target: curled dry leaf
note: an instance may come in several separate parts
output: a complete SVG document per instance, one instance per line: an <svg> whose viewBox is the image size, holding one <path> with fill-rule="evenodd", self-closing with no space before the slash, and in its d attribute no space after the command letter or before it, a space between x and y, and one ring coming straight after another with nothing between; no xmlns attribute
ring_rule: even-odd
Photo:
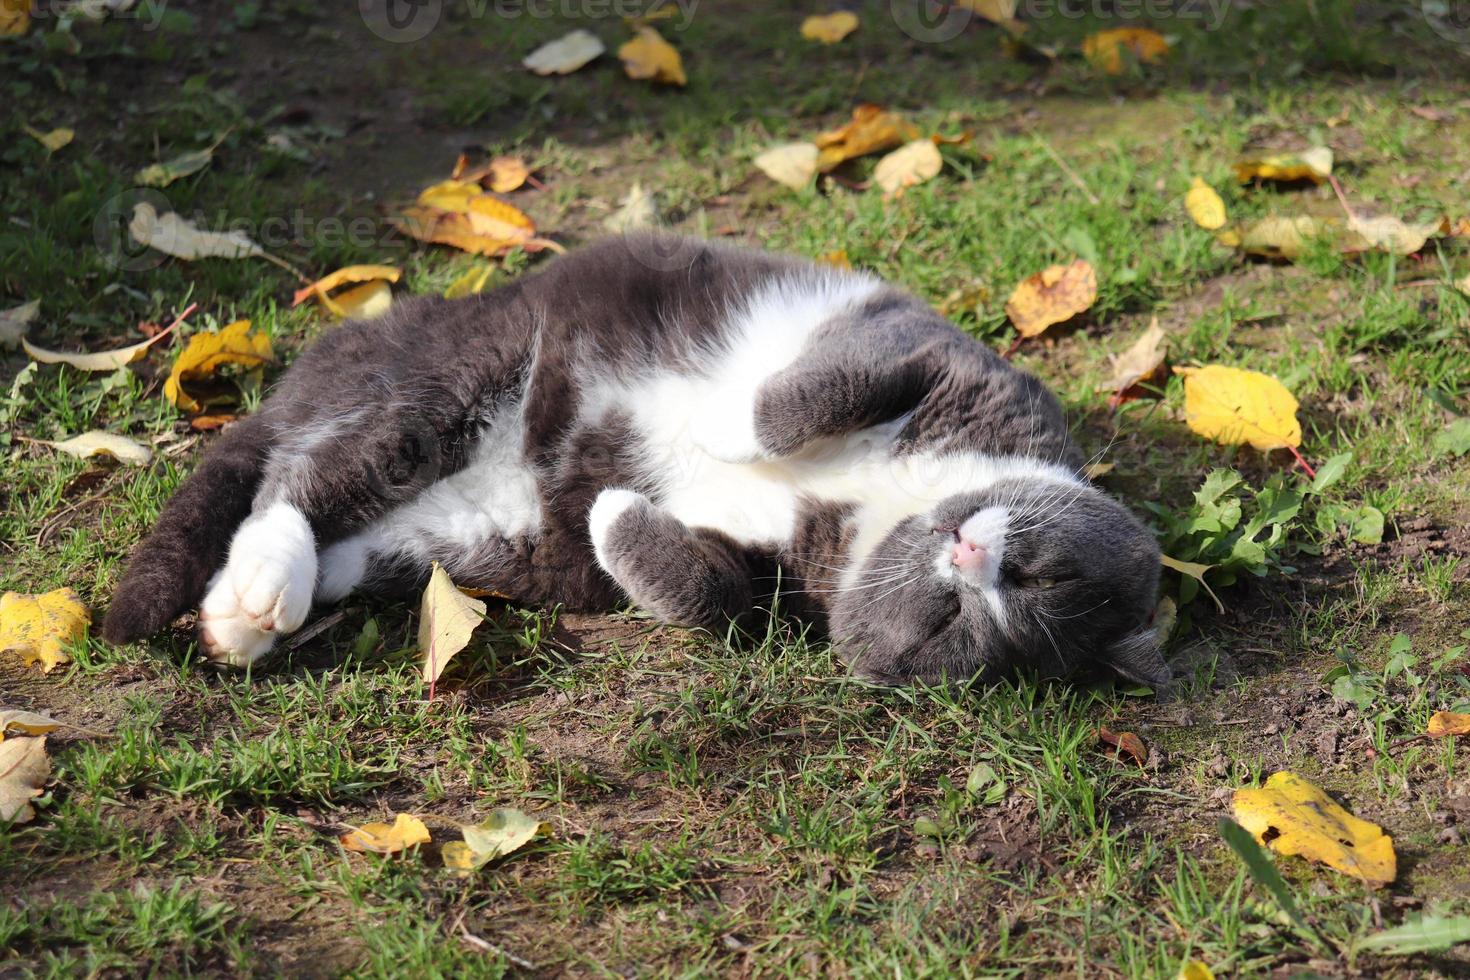
<svg viewBox="0 0 1470 980"><path fill-rule="evenodd" d="M442 567L436 561L432 566L431 576L421 601L418 647L423 655L422 678L430 684L430 699L434 696L436 682L451 659L467 645L474 631L483 620L487 607L483 601L470 597L457 588Z"/></svg>
<svg viewBox="0 0 1470 980"><path fill-rule="evenodd" d="M1215 230L1225 226L1227 219L1225 205L1219 194L1201 178L1197 176L1192 179L1191 187L1185 197L1185 208L1197 225L1208 230Z"/></svg>
<svg viewBox="0 0 1470 980"><path fill-rule="evenodd" d="M1090 308L1097 296L1096 272L1086 260L1078 259L1067 265L1052 265L1020 282L1007 302L1005 310L1021 337L1026 338L1037 336L1051 326L1066 321Z"/></svg>
<svg viewBox="0 0 1470 980"><path fill-rule="evenodd" d="M656 29L650 26L642 26L637 29L635 37L621 46L617 52L628 77L637 80L647 80L657 83L684 86L687 81L679 52L662 37Z"/></svg>
<svg viewBox="0 0 1470 980"><path fill-rule="evenodd" d="M43 735L62 727L62 723L45 715L16 709L0 709L0 742L8 736L19 735Z"/></svg>
<svg viewBox="0 0 1470 980"><path fill-rule="evenodd" d="M77 458L87 458L100 455L109 457L129 465L145 465L151 460L151 449L121 435L95 430L90 431L60 442L37 440L43 444Z"/></svg>
<svg viewBox="0 0 1470 980"><path fill-rule="evenodd" d="M904 189L924 182L936 176L942 168L942 158L933 140L928 138L922 138L910 142L882 157L876 165L873 174L874 181L888 194L900 194Z"/></svg>
<svg viewBox="0 0 1470 980"><path fill-rule="evenodd" d="M293 295L292 307L298 306L307 299L313 297L333 314L341 318L368 318L385 313L391 304L391 289L388 284L401 279L401 270L396 267L380 265L357 265L343 268L299 290ZM334 296L330 292L348 283L364 284L343 291Z"/></svg>
<svg viewBox="0 0 1470 980"><path fill-rule="evenodd" d="M71 661L65 647L85 638L91 622L91 613L76 592L68 587L41 594L4 593L0 598L0 651L18 654L25 665L39 664L43 673L50 673L55 667Z"/></svg>
<svg viewBox="0 0 1470 980"><path fill-rule="evenodd" d="M0 312L0 349L14 348L20 343L29 325L39 313L40 301L35 300L4 310Z"/></svg>
<svg viewBox="0 0 1470 980"><path fill-rule="evenodd" d="M550 825L513 808L504 808L493 811L487 819L476 825L462 825L461 830L465 840L446 843L441 852L445 866L460 874L468 874L480 868L490 861L516 851L536 837L550 833Z"/></svg>
<svg viewBox="0 0 1470 980"><path fill-rule="evenodd" d="M918 136L917 128L898 115L873 104L861 104L854 109L851 120L839 128L819 134L813 141L818 149L817 170L825 174L850 159L895 147Z"/></svg>
<svg viewBox="0 0 1470 980"><path fill-rule="evenodd" d="M1152 29L1131 27L1108 30L1089 35L1082 43L1082 53L1087 60L1100 70L1109 75L1119 75L1125 70L1125 51L1139 62L1144 64L1157 62L1167 54L1170 46L1164 36Z"/></svg>
<svg viewBox="0 0 1470 980"><path fill-rule="evenodd" d="M1470 735L1470 713L1460 713L1443 710L1434 712L1427 723L1426 734L1432 737L1444 737L1466 735Z"/></svg>
<svg viewBox="0 0 1470 980"><path fill-rule="evenodd" d="M827 44L836 44L857 29L860 23L857 15L849 11L838 11L823 15L813 15L806 18L801 25L800 31L803 38Z"/></svg>
<svg viewBox="0 0 1470 980"><path fill-rule="evenodd" d="M809 186L816 173L820 151L814 143L798 142L780 145L766 150L754 158L753 162L758 169L777 182L795 190L801 190Z"/></svg>
<svg viewBox="0 0 1470 980"><path fill-rule="evenodd" d="M519 189L531 177L531 168L520 157L498 156L479 166L470 168L465 157L462 153L457 162L451 179L458 182L485 185L494 193L508 193Z"/></svg>
<svg viewBox="0 0 1470 980"><path fill-rule="evenodd" d="M45 737L13 738L0 742L0 823L23 824L33 820L35 815L32 801L43 794L45 783L50 774L50 761L45 751Z"/></svg>
<svg viewBox="0 0 1470 980"><path fill-rule="evenodd" d="M174 363L164 387L164 394L168 401L186 413L197 414L209 404L233 400L233 393L204 392L198 386L214 379L220 368L230 364L256 373L272 360L273 354L270 338L264 334L251 332L250 320L238 320L217 331L203 331L192 336Z"/></svg>
<svg viewBox="0 0 1470 980"><path fill-rule="evenodd" d="M1375 888L1392 882L1396 876L1396 858L1391 838L1377 825L1351 815L1314 784L1291 772L1277 772L1270 776L1262 788L1236 790L1233 799L1234 818L1261 843L1282 854L1301 856L1357 877Z"/></svg>
<svg viewBox="0 0 1470 980"><path fill-rule="evenodd" d="M296 291L293 296L292 307L298 306L308 298L326 299L330 292L349 283L359 283L377 280L396 282L401 278L402 270L394 266L378 265L353 265L338 270Z"/></svg>
<svg viewBox="0 0 1470 980"><path fill-rule="evenodd" d="M535 223L518 208L484 191L474 182L449 180L435 185L421 193L416 207L407 209L397 223L400 228L413 237L422 241L449 245L469 253L496 256L518 247L530 253L553 245L535 237Z"/></svg>
<svg viewBox="0 0 1470 980"><path fill-rule="evenodd" d="M1248 444L1263 452L1285 448L1294 449L1301 444L1302 432L1296 416L1298 402L1288 389L1273 377L1253 371L1219 365L1201 367L1174 368L1175 372L1185 377L1185 420L1191 430L1204 437L1226 445Z"/></svg>
<svg viewBox="0 0 1470 980"><path fill-rule="evenodd" d="M173 211L160 216L152 204L145 201L136 204L129 224L129 233L138 243L177 258L188 260L207 258L240 258L265 256L263 250L242 232L234 231L224 233L200 230Z"/></svg>
<svg viewBox="0 0 1470 980"><path fill-rule="evenodd" d="M1124 402L1148 394L1141 386L1151 380L1158 380L1162 374L1167 354L1167 342L1165 332L1155 316L1142 335L1122 355L1110 355L1113 371L1113 377L1101 388L1110 392L1109 406L1115 409Z"/></svg>
<svg viewBox="0 0 1470 980"><path fill-rule="evenodd" d="M1334 161L1333 150L1324 146L1317 146L1299 153L1279 153L1241 159L1231 166L1237 179L1243 183L1254 180L1290 183L1305 181L1321 184L1331 175Z"/></svg>
<svg viewBox="0 0 1470 980"><path fill-rule="evenodd" d="M1120 759L1125 755L1131 758L1141 767L1145 766L1148 758L1148 751L1141 739L1135 733L1126 731L1116 733L1104 726L1098 729L1098 737L1100 741L1115 750L1113 754Z"/></svg>
<svg viewBox="0 0 1470 980"><path fill-rule="evenodd" d="M169 334L171 330L165 330L146 340L126 347L97 353L52 351L34 345L22 338L21 343L28 356L37 362L50 364L61 363L80 370L96 372L110 372L140 359L150 347Z"/></svg>
<svg viewBox="0 0 1470 980"><path fill-rule="evenodd" d="M134 176L133 180L136 185L162 188L184 177L190 176L206 168L212 161L217 144L200 150L188 152L174 157L166 161L150 165L139 170Z"/></svg>
<svg viewBox="0 0 1470 980"><path fill-rule="evenodd" d="M523 60L522 66L539 75L564 75L576 71L604 53L605 47L599 37L584 29L579 29L538 48Z"/></svg>
<svg viewBox="0 0 1470 980"><path fill-rule="evenodd" d="M430 842L432 836L421 819L411 814L397 814L393 824L369 823L357 828L340 838L341 845L348 851L391 854L417 845Z"/></svg>

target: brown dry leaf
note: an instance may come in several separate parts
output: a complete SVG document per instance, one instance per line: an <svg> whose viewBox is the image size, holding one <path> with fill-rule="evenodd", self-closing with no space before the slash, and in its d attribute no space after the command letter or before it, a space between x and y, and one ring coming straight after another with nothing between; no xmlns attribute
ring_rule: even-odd
<svg viewBox="0 0 1470 980"><path fill-rule="evenodd" d="M182 259L264 257L264 251L241 231L223 233L200 230L173 211L160 216L151 203L140 202L135 206L129 225L129 234L139 243L168 255Z"/></svg>
<svg viewBox="0 0 1470 980"><path fill-rule="evenodd" d="M1276 378L1257 372L1220 365L1209 365L1201 367L1175 367L1175 372L1185 378L1185 420L1190 429L1201 436L1226 445L1248 444L1263 452L1284 448L1294 449L1301 444L1302 432L1296 413L1299 406L1296 398Z"/></svg>
<svg viewBox="0 0 1470 980"><path fill-rule="evenodd" d="M468 596L458 589L441 566L436 562L432 564L431 578L422 596L418 637L418 646L424 657L421 675L430 685L430 699L434 696L436 682L452 658L467 645L474 631L483 620L487 607L483 601Z"/></svg>
<svg viewBox="0 0 1470 980"><path fill-rule="evenodd" d="M214 379L219 369L227 365L234 365L252 372L259 371L272 360L273 354L270 338L266 334L250 332L251 320L238 320L217 331L204 331L193 335L174 363L164 387L164 394L168 401L186 413L195 414L202 412L206 406L222 399L197 392L192 395L187 388ZM233 400L229 395L223 400Z"/></svg>
<svg viewBox="0 0 1470 980"><path fill-rule="evenodd" d="M0 38L22 36L28 32L30 25L30 12L31 0L0 0Z"/></svg>
<svg viewBox="0 0 1470 980"><path fill-rule="evenodd" d="M861 104L854 109L851 120L839 128L819 134L813 141L818 149L817 170L825 174L850 159L895 147L918 136L918 129L900 116L873 104Z"/></svg>
<svg viewBox="0 0 1470 980"><path fill-rule="evenodd" d="M76 592L68 587L41 594L26 594L7 592L0 596L0 651L17 653L25 665L39 664L44 674L71 660L65 648L85 638L91 622L91 613Z"/></svg>
<svg viewBox="0 0 1470 980"><path fill-rule="evenodd" d="M1119 758L1125 755L1129 756L1141 767L1145 767L1148 757L1148 750L1138 735L1128 731L1116 733L1104 726L1098 729L1098 739L1115 750L1114 755Z"/></svg>
<svg viewBox="0 0 1470 980"><path fill-rule="evenodd" d="M1460 713L1442 710L1434 713L1429 719L1426 730L1426 734L1432 737L1440 737L1470 735L1470 713Z"/></svg>
<svg viewBox="0 0 1470 980"><path fill-rule="evenodd" d="M43 794L45 784L50 774L50 761L45 751L45 736L30 738L9 738L0 743L0 823L23 824L32 821L35 815L32 801Z"/></svg>
<svg viewBox="0 0 1470 980"><path fill-rule="evenodd" d="M1100 390L1110 391L1109 406L1114 409L1125 401L1144 396L1146 392L1140 387L1142 383L1158 377L1162 373L1167 354L1166 334L1155 316L1149 326L1131 346L1122 355L1110 355L1114 375Z"/></svg>
<svg viewBox="0 0 1470 980"><path fill-rule="evenodd" d="M8 736L19 735L43 735L62 727L63 723L44 715L17 709L0 709L0 742Z"/></svg>
<svg viewBox="0 0 1470 980"><path fill-rule="evenodd" d="M679 52L664 39L655 28L647 25L637 28L636 37L619 47L618 54L628 77L637 80L649 80L656 83L684 86L687 81Z"/></svg>
<svg viewBox="0 0 1470 980"><path fill-rule="evenodd" d="M932 139L922 138L910 142L879 159L873 172L873 181L888 194L897 195L907 188L924 182L939 174L943 164L939 150Z"/></svg>
<svg viewBox="0 0 1470 980"><path fill-rule="evenodd" d="M519 189L530 178L531 169L520 157L500 156L492 159L485 167L486 172L482 177L477 173L477 178L483 183L488 179L490 190L495 193L508 193Z"/></svg>
<svg viewBox="0 0 1470 980"><path fill-rule="evenodd" d="M769 177L781 184L795 190L801 190L809 186L816 173L820 151L814 143L798 142L776 146L766 150L754 158L753 164Z"/></svg>
<svg viewBox="0 0 1470 980"><path fill-rule="evenodd" d="M24 131L38 142L50 152L54 153L68 145L74 140L75 134L73 130L68 128L59 128L44 132L28 126L24 126Z"/></svg>
<svg viewBox="0 0 1470 980"><path fill-rule="evenodd" d="M1067 265L1050 266L1019 283L1006 304L1005 311L1023 339L1039 335L1052 325L1066 321L1090 308L1097 296L1096 272L1086 260L1078 259Z"/></svg>
<svg viewBox="0 0 1470 980"><path fill-rule="evenodd" d="M1281 153L1241 159L1232 165L1235 176L1242 183L1257 180L1291 183L1305 180L1318 184L1325 182L1332 172L1334 157L1332 150L1325 146L1317 146L1299 153Z"/></svg>
<svg viewBox="0 0 1470 980"><path fill-rule="evenodd" d="M1318 787L1291 772L1278 772L1269 777L1263 788L1236 790L1232 801L1236 821L1255 836L1257 841L1284 855L1300 855L1356 877L1375 888L1391 883L1396 877L1396 858L1391 839L1379 826L1351 815Z"/></svg>
<svg viewBox="0 0 1470 980"><path fill-rule="evenodd" d="M1219 194L1201 178L1197 176L1192 179L1191 187L1185 197L1185 208L1197 225L1208 230L1215 230L1225 226L1227 219L1227 215L1224 203Z"/></svg>
<svg viewBox="0 0 1470 980"><path fill-rule="evenodd" d="M1144 64L1158 62L1169 50L1169 42L1159 33L1151 29L1130 27L1103 31L1088 36L1082 43L1082 53L1094 66L1109 75L1120 75L1124 70L1125 62L1124 51L1128 52L1139 62Z"/></svg>
<svg viewBox="0 0 1470 980"><path fill-rule="evenodd" d="M189 421L190 429L197 432L213 431L221 428L237 419L238 415L227 413L202 415L193 417Z"/></svg>
<svg viewBox="0 0 1470 980"><path fill-rule="evenodd" d="M421 819L411 814L397 814L393 824L373 823L366 824L339 838L342 845L348 851L384 854L393 854L411 847L431 841L431 835Z"/></svg>
<svg viewBox="0 0 1470 980"><path fill-rule="evenodd" d="M601 55L605 50L603 43L597 36L584 29L579 29L538 48L522 61L523 66L538 75L564 75L576 71Z"/></svg>
<svg viewBox="0 0 1470 980"><path fill-rule="evenodd" d="M129 465L145 465L151 460L151 452L148 447L128 438L103 431L93 430L60 442L36 440L40 443L77 458L88 458L100 455L109 457Z"/></svg>
<svg viewBox="0 0 1470 980"><path fill-rule="evenodd" d="M856 14L849 11L838 11L829 14L808 16L802 23L800 31L803 38L827 44L836 44L859 27L859 20Z"/></svg>

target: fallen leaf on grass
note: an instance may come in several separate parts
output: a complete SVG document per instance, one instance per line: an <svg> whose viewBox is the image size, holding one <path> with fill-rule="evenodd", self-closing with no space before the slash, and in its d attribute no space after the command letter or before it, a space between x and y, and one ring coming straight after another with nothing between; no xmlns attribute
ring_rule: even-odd
<svg viewBox="0 0 1470 980"><path fill-rule="evenodd" d="M513 205L482 191L477 184L459 181L446 181L426 189L420 196L417 207L407 209L396 224L409 235L422 241L449 245L466 252L493 257L518 247L528 252L559 246L535 237L535 226L530 217Z"/></svg>
<svg viewBox="0 0 1470 980"><path fill-rule="evenodd" d="M1306 180L1321 185L1332 173L1334 158L1332 150L1324 146L1317 146L1299 153L1280 153L1242 159L1231 165L1237 179L1243 183L1254 180L1290 183Z"/></svg>
<svg viewBox="0 0 1470 980"><path fill-rule="evenodd" d="M0 311L0 349L12 348L18 345L26 332L28 325L39 314L40 300L34 300L5 310Z"/></svg>
<svg viewBox="0 0 1470 980"><path fill-rule="evenodd" d="M4 741L5 737L11 735L43 735L62 727L62 723L45 715L16 709L0 709L0 741Z"/></svg>
<svg viewBox="0 0 1470 980"><path fill-rule="evenodd" d="M1219 365L1201 367L1176 367L1174 372L1185 377L1185 421L1191 430L1204 437L1226 445L1248 444L1263 452L1285 448L1294 449L1301 444L1302 432L1296 416L1298 402L1288 389L1273 377L1253 371Z"/></svg>
<svg viewBox="0 0 1470 980"><path fill-rule="evenodd" d="M264 251L241 231L234 231L224 233L200 230L173 211L162 215L148 202L140 202L135 206L129 225L129 232L138 243L179 259L194 260L205 258L229 258L264 257Z"/></svg>
<svg viewBox="0 0 1470 980"><path fill-rule="evenodd" d="M1206 573L1216 565L1179 560L1167 555L1161 555L1161 564L1165 567L1186 576L1195 581L1203 588L1213 601L1217 610L1221 615L1226 611L1224 605L1205 579ZM1190 596L1184 596L1181 601L1189 601Z"/></svg>
<svg viewBox="0 0 1470 980"><path fill-rule="evenodd" d="M1185 197L1185 208L1197 225L1208 230L1215 230L1225 226L1227 219L1227 215L1224 203L1219 194L1201 178L1197 176L1192 179L1191 187Z"/></svg>
<svg viewBox="0 0 1470 980"><path fill-rule="evenodd" d="M827 44L836 44L858 28L859 22L857 15L849 11L838 11L829 14L808 16L802 23L800 31L803 38Z"/></svg>
<svg viewBox="0 0 1470 980"><path fill-rule="evenodd" d="M26 34L30 26L30 0L0 0L0 37L17 37Z"/></svg>
<svg viewBox="0 0 1470 980"><path fill-rule="evenodd" d="M1351 251L1376 250L1403 256L1415 253L1422 249L1430 237L1439 234L1443 223L1442 219L1415 223L1407 223L1392 215L1361 217L1355 215L1349 219L1342 245L1344 249Z"/></svg>
<svg viewBox="0 0 1470 980"><path fill-rule="evenodd" d="M31 802L43 794L45 783L50 773L50 761L45 751L45 737L13 738L0 742L0 823L24 824L34 819L35 812Z"/></svg>
<svg viewBox="0 0 1470 980"><path fill-rule="evenodd" d="M1335 235L1340 229L1339 222L1307 215L1268 215L1254 221L1221 231L1217 237L1220 242L1246 253L1276 260L1293 260L1299 257L1311 240Z"/></svg>
<svg viewBox="0 0 1470 980"><path fill-rule="evenodd" d="M499 156L478 167L468 168L465 164L465 157L461 155L452 176L453 180L484 185L488 182L489 189L496 194L513 192L523 186L531 175L531 169L520 157Z"/></svg>
<svg viewBox="0 0 1470 980"><path fill-rule="evenodd" d="M1282 854L1301 856L1358 877L1374 888L1391 883L1396 878L1396 858L1391 839L1379 826L1351 815L1318 787L1291 772L1278 772L1269 777L1262 788L1236 790L1233 797L1234 818L1261 843Z"/></svg>
<svg viewBox="0 0 1470 980"><path fill-rule="evenodd" d="M1203 962L1196 960L1187 961L1181 968L1175 980L1215 980L1215 976L1211 969Z"/></svg>
<svg viewBox="0 0 1470 980"><path fill-rule="evenodd" d="M1441 737L1465 735L1470 734L1470 714L1441 710L1434 713L1430 718L1427 725L1426 732L1430 737Z"/></svg>
<svg viewBox="0 0 1470 980"><path fill-rule="evenodd" d="M59 128L44 132L40 131L29 126L25 126L24 131L38 142L50 152L54 153L68 145L74 140L75 134L73 130L68 128Z"/></svg>
<svg viewBox="0 0 1470 980"><path fill-rule="evenodd" d="M657 83L684 86L687 81L679 52L663 38L655 28L648 26L638 27L635 37L619 48L618 55L629 78L637 80L647 80Z"/></svg>
<svg viewBox="0 0 1470 980"><path fill-rule="evenodd" d="M432 566L431 576L421 601L418 646L423 655L422 678L430 684L430 700L434 696L436 682L453 656L467 645L474 631L481 624L487 608L484 602L466 595L454 585L450 577L436 561Z"/></svg>
<svg viewBox="0 0 1470 980"><path fill-rule="evenodd" d="M1125 755L1130 756L1141 768L1147 763L1148 751L1141 739L1133 732L1123 732L1115 733L1104 726L1098 729L1098 737L1100 741L1115 750L1114 755L1120 758Z"/></svg>
<svg viewBox="0 0 1470 980"><path fill-rule="evenodd" d="M539 75L564 75L576 71L604 53L605 47L599 37L584 29L577 29L556 40L541 46L523 60L522 66Z"/></svg>
<svg viewBox="0 0 1470 980"><path fill-rule="evenodd" d="M1117 76L1122 73L1125 65L1124 52L1128 52L1139 62L1144 64L1157 62L1168 53L1170 45L1163 35L1149 28L1120 28L1094 33L1083 40L1081 49L1085 58L1104 73Z"/></svg>
<svg viewBox="0 0 1470 980"><path fill-rule="evenodd" d="M397 814L392 826L382 823L368 823L339 838L343 847L348 851L384 854L392 854L417 845L430 842L431 835L421 819L411 814Z"/></svg>
<svg viewBox="0 0 1470 980"><path fill-rule="evenodd" d="M77 458L87 458L100 455L107 456L129 465L146 465L152 457L148 447L126 437L102 431L90 431L60 442L41 440L37 442Z"/></svg>
<svg viewBox="0 0 1470 980"><path fill-rule="evenodd" d="M486 264L480 264L471 268L454 280L446 289L443 295L445 299L453 300L481 293L487 286L495 270L493 266Z"/></svg>
<svg viewBox="0 0 1470 980"><path fill-rule="evenodd" d="M211 164L217 144L200 150L187 152L162 162L150 165L139 170L134 176L133 180L136 185L161 188L167 186L175 181L199 172Z"/></svg>
<svg viewBox="0 0 1470 980"><path fill-rule="evenodd" d="M1052 265L1020 282L1005 305L1005 311L1022 338L1036 337L1053 324L1062 323L1087 310L1097 298L1096 273L1087 261L1078 259L1067 265Z"/></svg>
<svg viewBox="0 0 1470 980"><path fill-rule="evenodd" d="M387 310L391 302L391 290L388 284L399 280L402 274L400 268L383 265L356 265L343 268L297 291L293 297L293 309L309 298L314 297L333 314L342 318L354 317L363 318L379 315ZM348 283L366 284L343 291L334 297L329 293Z"/></svg>
<svg viewBox="0 0 1470 980"><path fill-rule="evenodd" d="M852 270L853 266L846 250L842 249L837 249L818 255L815 260L817 263L845 270Z"/></svg>
<svg viewBox="0 0 1470 980"><path fill-rule="evenodd" d="M899 194L906 188L920 184L936 176L942 168L942 158L934 141L928 138L922 138L910 142L879 159L873 172L873 180L889 195Z"/></svg>
<svg viewBox="0 0 1470 980"><path fill-rule="evenodd" d="M492 812L488 818L477 825L462 825L461 830L465 840L446 843L441 852L445 866L460 874L468 874L482 867L490 861L518 850L537 836L550 833L550 825L513 808L502 808Z"/></svg>
<svg viewBox="0 0 1470 980"><path fill-rule="evenodd" d="M91 613L76 592L68 587L41 594L26 594L7 592L0 596L0 651L18 653L24 665L39 664L44 674L71 660L65 647L84 638L91 623Z"/></svg>
<svg viewBox="0 0 1470 980"><path fill-rule="evenodd" d="M1167 355L1167 344L1165 332L1155 316L1143 334L1121 355L1110 355L1114 376L1100 389L1110 391L1109 407L1115 409L1124 402L1144 395L1143 383L1158 378L1162 372Z"/></svg>
<svg viewBox="0 0 1470 980"><path fill-rule="evenodd" d="M259 371L272 359L273 353L270 338L262 333L252 333L250 320L238 320L217 331L206 331L194 334L174 363L164 387L164 394L168 401L186 413L197 414L209 404L232 399L230 395L220 396L196 390L192 394L189 389L214 379L218 371L226 365L234 365L252 372Z"/></svg>
<svg viewBox="0 0 1470 980"><path fill-rule="evenodd" d="M1442 951L1460 943L1470 942L1470 916L1447 916L1423 915L1396 926L1369 935L1357 943L1356 949L1391 955L1409 955Z"/></svg>
<svg viewBox="0 0 1470 980"><path fill-rule="evenodd" d="M854 109L851 120L842 126L815 136L814 143L818 149L817 170L825 174L848 160L871 153L887 150L917 137L919 130L900 116L873 104L861 104Z"/></svg>
<svg viewBox="0 0 1470 980"><path fill-rule="evenodd" d="M796 190L801 190L809 186L816 173L820 151L814 143L798 142L776 146L766 150L754 158L753 164L774 181Z"/></svg>
<svg viewBox="0 0 1470 980"><path fill-rule="evenodd" d="M654 193L643 188L636 180L618 207L604 222L604 227L610 232L621 233L658 226L659 220L656 198Z"/></svg>
<svg viewBox="0 0 1470 980"><path fill-rule="evenodd" d="M1095 481L1113 471L1116 467L1116 463L1112 462L1096 462L1087 464L1083 470L1083 475L1090 481Z"/></svg>
<svg viewBox="0 0 1470 980"><path fill-rule="evenodd" d="M27 355L37 362L51 364L58 363L65 364L80 370L96 372L103 371L110 372L133 362L144 356L145 352L167 333L160 333L149 339L126 347L98 353L79 352L75 353L54 351L38 347L23 339L21 343Z"/></svg>

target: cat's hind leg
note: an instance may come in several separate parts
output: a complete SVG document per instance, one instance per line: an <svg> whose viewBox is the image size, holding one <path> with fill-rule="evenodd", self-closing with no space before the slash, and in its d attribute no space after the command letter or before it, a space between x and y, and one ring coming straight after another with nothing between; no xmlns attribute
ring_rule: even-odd
<svg viewBox="0 0 1470 980"><path fill-rule="evenodd" d="M634 602L667 623L721 630L748 617L755 607L752 560L746 550L727 535L713 529L689 527L642 495L624 489L606 489L601 492L589 513L589 529L598 562Z"/></svg>
<svg viewBox="0 0 1470 980"><path fill-rule="evenodd" d="M277 635L293 632L303 624L311 607L316 586L318 559L313 531L302 512L289 503L279 502L250 516L239 527L231 541L226 565L213 577L199 612L200 646L212 662L238 667L247 666L270 650Z"/></svg>

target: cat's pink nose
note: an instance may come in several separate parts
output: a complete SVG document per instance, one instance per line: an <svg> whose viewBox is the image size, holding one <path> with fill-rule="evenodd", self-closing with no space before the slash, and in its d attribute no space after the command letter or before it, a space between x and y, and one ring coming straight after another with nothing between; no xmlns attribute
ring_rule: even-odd
<svg viewBox="0 0 1470 980"><path fill-rule="evenodd" d="M952 554L952 562L954 566L962 570L978 569L983 567L988 557L987 549L965 538L960 538L953 547Z"/></svg>

